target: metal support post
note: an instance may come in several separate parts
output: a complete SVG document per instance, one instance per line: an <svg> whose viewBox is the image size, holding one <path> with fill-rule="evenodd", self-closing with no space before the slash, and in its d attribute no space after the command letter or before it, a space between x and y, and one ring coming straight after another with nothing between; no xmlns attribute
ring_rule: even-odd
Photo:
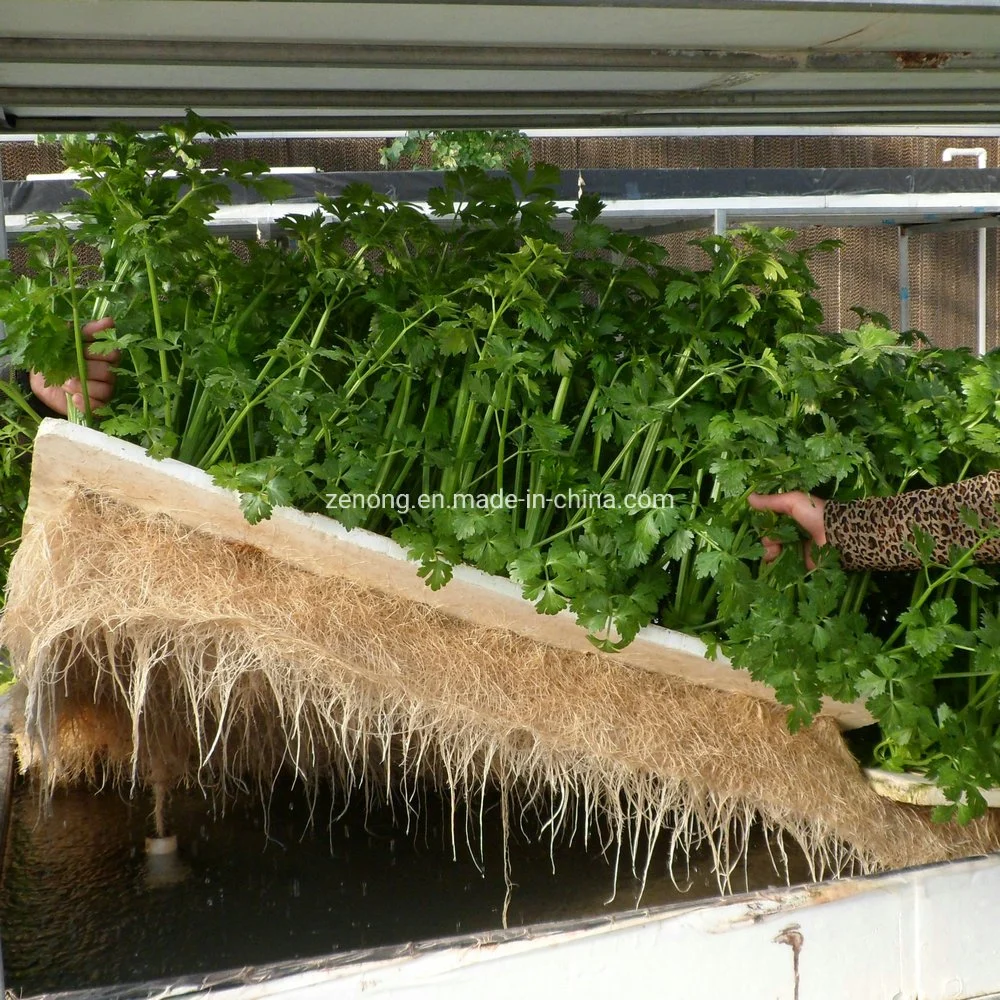
<svg viewBox="0 0 1000 1000"><path fill-rule="evenodd" d="M8 247L6 225L6 205L3 187L4 179L3 174L2 151L2 143L0 143L0 260L4 260L8 259Z"/></svg>
<svg viewBox="0 0 1000 1000"><path fill-rule="evenodd" d="M911 329L911 314L909 272L909 234L906 227L900 226L898 230L898 274L900 309L900 316L899 327L901 332Z"/></svg>
<svg viewBox="0 0 1000 1000"><path fill-rule="evenodd" d="M987 230L983 226L979 231L978 258L977 332L977 353L981 355L986 353L986 278L987 256ZM987 166L987 150L982 147L967 148L949 147L942 152L942 162L950 162L957 157L976 156L980 170Z"/></svg>

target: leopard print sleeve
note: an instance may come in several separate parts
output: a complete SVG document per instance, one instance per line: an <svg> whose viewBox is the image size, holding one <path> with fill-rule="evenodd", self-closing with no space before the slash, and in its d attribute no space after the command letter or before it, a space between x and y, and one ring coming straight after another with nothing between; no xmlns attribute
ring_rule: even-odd
<svg viewBox="0 0 1000 1000"><path fill-rule="evenodd" d="M839 550L843 567L849 570L903 570L920 568L920 560L908 550L907 544L913 541L912 527L916 526L936 540L935 559L947 563L949 549L952 545L968 548L975 544L977 532L961 519L960 512L966 508L978 514L983 525L997 526L1000 522L1000 470L945 486L908 492L897 496L871 498L847 503L826 502L824 522L827 543ZM1000 539L990 539L980 548L976 558L980 563L1000 563Z"/></svg>

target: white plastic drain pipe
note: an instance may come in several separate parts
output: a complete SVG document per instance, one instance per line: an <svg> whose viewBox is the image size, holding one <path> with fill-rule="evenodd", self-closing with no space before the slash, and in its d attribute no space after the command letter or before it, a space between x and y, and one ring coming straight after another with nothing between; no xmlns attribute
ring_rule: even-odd
<svg viewBox="0 0 1000 1000"><path fill-rule="evenodd" d="M146 838L146 853L151 856L159 856L176 854L178 847L177 837L174 835L164 837Z"/></svg>

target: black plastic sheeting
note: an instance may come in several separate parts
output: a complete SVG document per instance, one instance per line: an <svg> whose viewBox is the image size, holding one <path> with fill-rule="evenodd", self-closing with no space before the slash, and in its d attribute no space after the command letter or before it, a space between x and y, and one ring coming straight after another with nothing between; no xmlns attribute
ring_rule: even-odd
<svg viewBox="0 0 1000 1000"><path fill-rule="evenodd" d="M890 195L968 193L1000 193L1000 168L979 169L957 168L803 168L738 169L562 170L555 194L559 200L576 201L582 176L584 190L607 200L687 199L821 196L828 195ZM441 185L442 173L430 171L372 171L281 175L295 193L281 202L313 203L316 193L338 196L351 184L364 184L397 200L424 203L430 190ZM70 180L4 181L3 191L7 215L29 215L36 212L57 212L73 198L83 197ZM256 204L262 200L250 189L234 186L232 204Z"/></svg>

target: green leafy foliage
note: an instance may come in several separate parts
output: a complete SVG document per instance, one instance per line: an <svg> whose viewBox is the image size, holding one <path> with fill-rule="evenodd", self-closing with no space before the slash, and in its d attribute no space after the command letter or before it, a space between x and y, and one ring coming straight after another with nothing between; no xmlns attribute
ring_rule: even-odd
<svg viewBox="0 0 1000 1000"><path fill-rule="evenodd" d="M518 158L528 162L531 155L530 141L524 133L516 130L412 130L396 138L380 150L380 163L385 167L395 167L403 160L410 160L415 168L424 167L434 170L452 170L463 167L478 167L484 169L506 169Z"/></svg>
<svg viewBox="0 0 1000 1000"><path fill-rule="evenodd" d="M812 250L793 250L790 232L749 227L701 241L703 268L674 268L657 245L603 226L599 200L588 194L562 219L553 194L559 172L516 161L505 178L464 166L446 175L429 200L430 216L358 185L320 202L323 212L282 220L288 243L254 245L247 261L205 224L238 183L275 197L281 186L253 163L207 168L196 136L226 131L193 115L151 137L124 130L64 145L85 194L67 216L47 217L31 240L32 278L0 272L0 314L9 334L0 352L55 379L80 373L81 329L88 320L111 312L117 325L101 342L122 352L118 391L107 411L78 416L149 449L211 470L218 483L238 491L248 520L259 521L280 504L329 513L346 524L391 535L407 547L429 587L446 586L459 561L511 576L542 614L572 613L602 650L621 649L650 621L699 634L777 692L794 727L808 723L825 697L864 700L883 728L878 756L888 767L925 769L950 794L955 818L970 818L984 806L976 788L1000 783L1000 621L995 572L964 551L937 563L929 539L915 539L923 568L910 574L845 574L829 550L808 573L796 543L769 567L761 564L761 532L795 543L795 527L749 511L747 492L801 489L844 500L951 482L995 467L1000 450L1000 358L926 348L862 309L858 330L824 336L809 265ZM22 461L36 417L11 386L0 505L14 526L25 499Z"/></svg>

